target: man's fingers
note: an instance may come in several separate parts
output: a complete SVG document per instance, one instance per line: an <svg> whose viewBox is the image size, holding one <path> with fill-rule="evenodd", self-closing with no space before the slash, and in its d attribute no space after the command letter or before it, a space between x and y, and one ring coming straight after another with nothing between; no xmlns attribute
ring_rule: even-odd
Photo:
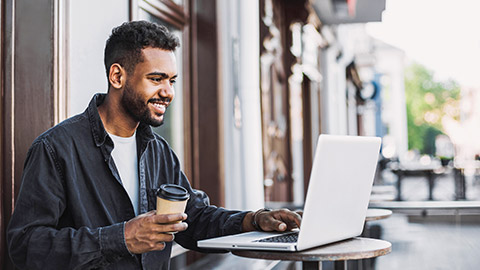
<svg viewBox="0 0 480 270"><path fill-rule="evenodd" d="M166 243L164 242L160 242L156 244L155 247L152 248L152 250L161 250L165 249L166 245Z"/></svg>
<svg viewBox="0 0 480 270"><path fill-rule="evenodd" d="M186 230L188 228L188 224L184 222L180 222L182 223L164 224L156 224L153 228L152 230L157 233L162 233L177 232Z"/></svg>
<svg viewBox="0 0 480 270"><path fill-rule="evenodd" d="M258 217L264 222L260 222L262 229L266 231L282 231L291 230L295 228L299 228L301 223L301 214L296 212L291 211L287 209L282 209L261 213L264 214Z"/></svg>
<svg viewBox="0 0 480 270"><path fill-rule="evenodd" d="M287 229L287 225L283 222L280 220L276 219L272 219L272 228L273 226L272 230L283 231L285 231Z"/></svg>
<svg viewBox="0 0 480 270"><path fill-rule="evenodd" d="M156 233L152 232L148 235L145 235L145 238L148 239L149 242L152 243L156 244L162 242L172 242L174 239L174 235L170 233L160 232L162 233Z"/></svg>
<svg viewBox="0 0 480 270"><path fill-rule="evenodd" d="M291 230L295 228L299 228L299 227L296 222L291 222L287 223L287 230Z"/></svg>
<svg viewBox="0 0 480 270"><path fill-rule="evenodd" d="M291 212L290 211L291 215L289 215L290 221L288 222L293 223L294 223L296 228L297 227L300 228L303 212L300 213L296 212Z"/></svg>
<svg viewBox="0 0 480 270"><path fill-rule="evenodd" d="M300 227L301 221L301 215L297 213L286 209L282 209L282 210L275 211L273 214L275 218L282 221L291 226L296 227ZM293 225L293 223L296 225L294 226Z"/></svg>
<svg viewBox="0 0 480 270"><path fill-rule="evenodd" d="M183 221L187 219L187 215L184 213L180 213L176 214L168 214L154 215L149 217L151 218L153 223L163 224L167 224L177 222Z"/></svg>
<svg viewBox="0 0 480 270"><path fill-rule="evenodd" d="M161 250L165 249L166 245L166 243L162 241L158 241L160 242L150 242L148 245L148 250L150 251L157 250Z"/></svg>
<svg viewBox="0 0 480 270"><path fill-rule="evenodd" d="M124 233L127 246L130 252L137 254L147 252L153 250L164 250L166 242L170 242L174 240L174 233L188 229L188 224L182 221L186 220L187 216L186 214L174 214L156 215L154 210L150 212L140 215L131 220L128 221L125 225Z"/></svg>

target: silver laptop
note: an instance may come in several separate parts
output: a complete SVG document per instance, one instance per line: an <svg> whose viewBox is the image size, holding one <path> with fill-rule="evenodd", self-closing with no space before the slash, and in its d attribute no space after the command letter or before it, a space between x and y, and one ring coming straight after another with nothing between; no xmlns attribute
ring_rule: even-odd
<svg viewBox="0 0 480 270"><path fill-rule="evenodd" d="M257 232L250 232L198 241L198 247L204 248L229 249L268 250L289 251L298 251L354 237L360 235L363 229L380 148L381 139L376 137L320 135L318 140L307 193L302 221L300 230L285 233Z"/></svg>

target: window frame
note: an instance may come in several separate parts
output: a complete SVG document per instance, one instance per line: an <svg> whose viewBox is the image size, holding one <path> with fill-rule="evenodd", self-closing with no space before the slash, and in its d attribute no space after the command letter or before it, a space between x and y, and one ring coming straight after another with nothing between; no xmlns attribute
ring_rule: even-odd
<svg viewBox="0 0 480 270"><path fill-rule="evenodd" d="M181 70L183 78L182 84L183 102L183 115L184 119L183 123L184 139L183 151L182 156L184 157L183 164L183 172L190 178L193 174L192 144L191 111L191 78L190 67L191 63L190 56L190 49L191 45L189 21L189 2L185 0L182 1L184 5L179 5L171 0L130 0L130 21L138 20L139 16L138 12L140 9L178 29L182 34L183 45L180 48L182 56L182 70Z"/></svg>

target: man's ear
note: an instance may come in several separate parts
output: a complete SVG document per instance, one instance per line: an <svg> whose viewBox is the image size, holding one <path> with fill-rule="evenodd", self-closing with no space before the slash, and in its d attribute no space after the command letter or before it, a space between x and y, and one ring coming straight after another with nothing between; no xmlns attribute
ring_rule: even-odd
<svg viewBox="0 0 480 270"><path fill-rule="evenodd" d="M108 79L111 86L118 89L123 87L126 79L126 71L120 64L116 63L115 63L110 66L109 75Z"/></svg>

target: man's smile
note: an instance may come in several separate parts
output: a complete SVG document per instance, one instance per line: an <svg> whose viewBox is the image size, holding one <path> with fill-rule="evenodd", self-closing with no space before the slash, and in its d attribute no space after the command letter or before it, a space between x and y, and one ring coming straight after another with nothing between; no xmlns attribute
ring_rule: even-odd
<svg viewBox="0 0 480 270"><path fill-rule="evenodd" d="M160 114L164 114L166 110L167 105L165 103L155 102L150 102L148 103L152 104L156 112Z"/></svg>
<svg viewBox="0 0 480 270"><path fill-rule="evenodd" d="M165 113L166 109L169 105L170 101L169 98L163 98L163 97L159 99L155 98L156 99L151 99L147 102L152 105L153 105L153 108L156 113L156 114L160 114L162 115Z"/></svg>

